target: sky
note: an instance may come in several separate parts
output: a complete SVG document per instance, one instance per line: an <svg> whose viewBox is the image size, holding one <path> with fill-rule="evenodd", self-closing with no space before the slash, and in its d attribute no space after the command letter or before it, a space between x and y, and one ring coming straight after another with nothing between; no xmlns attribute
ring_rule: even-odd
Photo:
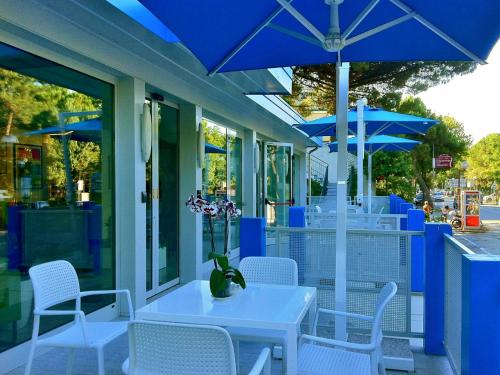
<svg viewBox="0 0 500 375"><path fill-rule="evenodd" d="M485 136L492 133L500 133L500 117L498 113L500 109L500 42L497 43L490 54L487 65L481 65L471 74L456 77L446 84L433 87L417 96L423 100L427 107L437 114L444 115L450 115L463 124L466 132L472 135L474 144Z"/></svg>

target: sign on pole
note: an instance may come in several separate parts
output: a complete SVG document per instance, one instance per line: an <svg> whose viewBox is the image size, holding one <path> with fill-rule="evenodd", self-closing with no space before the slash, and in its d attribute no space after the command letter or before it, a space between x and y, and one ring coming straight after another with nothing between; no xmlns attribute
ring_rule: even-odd
<svg viewBox="0 0 500 375"><path fill-rule="evenodd" d="M435 167L438 168L451 168L452 166L452 158L450 155L446 154L441 154L436 158Z"/></svg>

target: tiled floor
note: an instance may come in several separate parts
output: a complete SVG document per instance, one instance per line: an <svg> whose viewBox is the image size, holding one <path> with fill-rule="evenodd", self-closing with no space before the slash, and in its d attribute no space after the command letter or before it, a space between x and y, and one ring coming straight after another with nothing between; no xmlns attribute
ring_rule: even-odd
<svg viewBox="0 0 500 375"><path fill-rule="evenodd" d="M65 369L68 351L64 349L54 349L36 358L33 365L32 375L59 375L65 373ZM123 335L108 345L105 350L105 366L107 375L115 375L122 374L121 369L121 365L128 354L128 344L126 335ZM451 375L452 372L446 357L441 357L427 356L422 353L416 352L415 359L416 375ZM92 375L97 374L97 360L95 351L85 350L79 350L75 356L75 360L73 370L73 375ZM257 357L260 351L260 347L255 344L251 344L241 343L241 373L244 374L248 373L253 363ZM277 360L273 360L272 369L272 374L277 375L281 374L281 361ZM24 367L20 367L8 373L8 375L20 375L24 374ZM386 371L390 375L402 375L407 372L395 371Z"/></svg>

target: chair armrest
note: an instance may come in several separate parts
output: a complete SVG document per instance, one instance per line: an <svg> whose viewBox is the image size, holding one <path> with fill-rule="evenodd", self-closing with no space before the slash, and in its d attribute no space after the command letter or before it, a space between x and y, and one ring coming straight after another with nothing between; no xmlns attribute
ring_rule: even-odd
<svg viewBox="0 0 500 375"><path fill-rule="evenodd" d="M344 316L367 321L371 322L375 319L372 317L359 314L351 313L340 311L321 308L320 307L317 311L312 331L314 335L316 332L319 316L322 313L332 315Z"/></svg>
<svg viewBox="0 0 500 375"><path fill-rule="evenodd" d="M71 315L78 316L81 322L80 327L81 327L83 339L86 345L89 345L86 329L86 321L84 312L80 310L40 310L34 309L34 315L47 316L56 316ZM75 317L75 323L78 321Z"/></svg>
<svg viewBox="0 0 500 375"><path fill-rule="evenodd" d="M326 314L343 316L368 321L373 321L374 319L373 317L354 313L350 313L341 311L325 309L323 308L319 308L317 312L318 316L321 312Z"/></svg>
<svg viewBox="0 0 500 375"><path fill-rule="evenodd" d="M85 315L83 311L79 310L39 310L35 309L34 312L35 315L46 316L52 316L73 315L79 315L82 320L85 320Z"/></svg>
<svg viewBox="0 0 500 375"><path fill-rule="evenodd" d="M271 360L270 353L271 353L269 348L264 348L261 352L254 365L248 375L271 375Z"/></svg>
<svg viewBox="0 0 500 375"><path fill-rule="evenodd" d="M125 294L127 299L128 309L129 314L130 316L130 320L134 320L135 316L131 300L131 298L129 290L125 289L120 289L122 290L108 290L88 291L80 292L80 297L85 297L95 295L117 294Z"/></svg>
<svg viewBox="0 0 500 375"><path fill-rule="evenodd" d="M316 336L306 335L304 334L300 336L300 341L307 340L329 345L337 347L340 347L352 350L362 351L367 352L371 352L376 349L376 345L371 343L367 344L352 343L350 342L342 341L331 339Z"/></svg>

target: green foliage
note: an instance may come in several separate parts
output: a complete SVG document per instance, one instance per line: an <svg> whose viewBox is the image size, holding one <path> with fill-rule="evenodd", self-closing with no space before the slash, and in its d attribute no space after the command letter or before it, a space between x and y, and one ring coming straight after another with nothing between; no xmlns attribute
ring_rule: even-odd
<svg viewBox="0 0 500 375"><path fill-rule="evenodd" d="M348 181L349 192L349 196L354 197L357 195L357 171L355 167L351 165L350 167Z"/></svg>
<svg viewBox="0 0 500 375"><path fill-rule="evenodd" d="M205 158L203 174L204 195L216 196L217 191L223 190L227 180L227 154L209 153L211 154L206 154ZM208 126L206 120L202 120L202 124L205 137L205 142L221 148L226 149L227 147L226 132L221 129L223 128Z"/></svg>
<svg viewBox="0 0 500 375"><path fill-rule="evenodd" d="M208 256L209 260L214 260L215 267L212 271L210 278L210 287L212 295L216 297L228 297L230 282L231 281L239 285L244 289L246 288L246 283L243 276L239 270L231 266L230 265L227 255L218 254L212 251Z"/></svg>
<svg viewBox="0 0 500 375"><path fill-rule="evenodd" d="M389 110L394 109L400 100L403 93L410 93L414 94L425 90L430 87L447 82L456 75L471 73L476 67L476 63L466 62L373 62L371 63L351 63L350 70L350 94L352 100L362 97L366 97L371 105L381 106ZM312 110L326 110L330 113L335 113L335 64L330 64L295 67L293 71L294 75L292 95L284 98L304 116L309 115Z"/></svg>
<svg viewBox="0 0 500 375"><path fill-rule="evenodd" d="M311 182L311 196L321 196L322 194L322 185L319 181L312 179Z"/></svg>
<svg viewBox="0 0 500 375"><path fill-rule="evenodd" d="M487 136L482 139L470 148L467 158L469 165L469 167L466 172L466 178L473 179L478 187L487 191L490 191L492 183L500 184L500 133L495 133Z"/></svg>
<svg viewBox="0 0 500 375"><path fill-rule="evenodd" d="M65 174L63 149L60 137L51 137L47 135L35 136L23 136L25 132L58 125L58 115L62 112L71 112L94 111L100 109L102 105L100 100L56 85L46 83L22 74L0 68L0 134L8 133L17 135L23 143L34 144L44 143L44 162L46 169L46 181L49 186L64 191L66 178ZM90 180L90 174L100 168L100 145L90 142L83 142L69 141L71 176L73 182L82 179ZM89 118L81 117L68 118L68 122L77 122ZM9 118L13 119L8 130Z"/></svg>
<svg viewBox="0 0 500 375"><path fill-rule="evenodd" d="M408 153L396 152L389 152L379 151L373 157L373 164L372 174L376 180L375 184L377 195L388 195L391 193L396 194L408 200L412 201L414 192L413 175L414 175L411 157Z"/></svg>

